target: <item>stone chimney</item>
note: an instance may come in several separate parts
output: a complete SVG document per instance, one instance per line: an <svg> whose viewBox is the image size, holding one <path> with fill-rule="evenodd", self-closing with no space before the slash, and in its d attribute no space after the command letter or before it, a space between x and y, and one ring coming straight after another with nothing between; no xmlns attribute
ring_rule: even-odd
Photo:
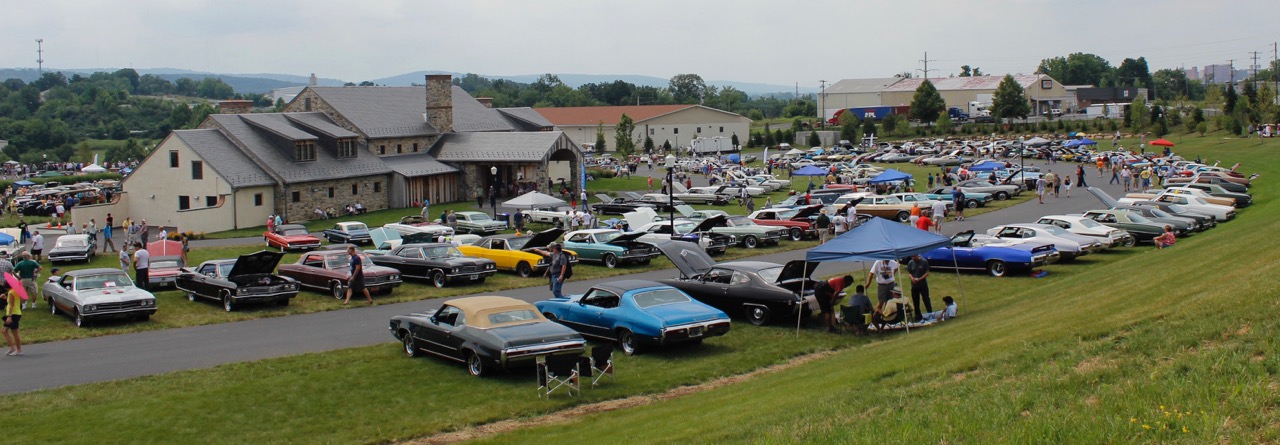
<svg viewBox="0 0 1280 445"><path fill-rule="evenodd" d="M254 102L250 100L223 100L218 102L219 114L247 114L252 112Z"/></svg>
<svg viewBox="0 0 1280 445"><path fill-rule="evenodd" d="M486 108L492 108L493 100L495 99L488 97L477 97L476 100L478 102Z"/></svg>
<svg viewBox="0 0 1280 445"><path fill-rule="evenodd" d="M431 74L426 76L426 121L442 133L451 133L453 129L453 112L452 95L451 74Z"/></svg>
<svg viewBox="0 0 1280 445"><path fill-rule="evenodd" d="M309 80L309 86L318 86L318 81L317 77L315 73L311 73Z"/></svg>

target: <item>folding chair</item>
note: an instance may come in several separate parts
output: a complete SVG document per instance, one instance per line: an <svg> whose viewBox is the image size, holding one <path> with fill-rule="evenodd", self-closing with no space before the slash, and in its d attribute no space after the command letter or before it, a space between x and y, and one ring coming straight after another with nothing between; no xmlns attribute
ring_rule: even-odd
<svg viewBox="0 0 1280 445"><path fill-rule="evenodd" d="M599 384L601 380L607 377L612 381L614 378L613 355L614 349L612 345L600 345L592 348L587 372L587 377L593 377L592 382L593 387Z"/></svg>
<svg viewBox="0 0 1280 445"><path fill-rule="evenodd" d="M869 313L864 306L841 306L841 313L845 327L853 329L857 334L867 334L867 326L870 324Z"/></svg>
<svg viewBox="0 0 1280 445"><path fill-rule="evenodd" d="M574 396L576 392L580 394L580 386L579 381L580 373L579 356L573 355L551 355L547 356L541 356L536 359L539 398L550 397L551 393L563 388L570 396Z"/></svg>

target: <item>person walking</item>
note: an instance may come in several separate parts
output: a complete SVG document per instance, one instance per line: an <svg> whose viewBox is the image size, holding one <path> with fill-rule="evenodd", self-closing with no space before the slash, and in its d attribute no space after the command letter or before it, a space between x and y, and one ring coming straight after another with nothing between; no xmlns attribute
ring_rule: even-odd
<svg viewBox="0 0 1280 445"><path fill-rule="evenodd" d="M1066 176L1064 179L1063 188L1066 196L1070 198L1070 193L1072 185L1072 180L1070 176Z"/></svg>
<svg viewBox="0 0 1280 445"><path fill-rule="evenodd" d="M180 255L180 259L184 266L182 267L188 267L188 256L190 248L189 240L187 236L183 235L180 239L181 247Z"/></svg>
<svg viewBox="0 0 1280 445"><path fill-rule="evenodd" d="M41 255L43 251L44 247L44 238L37 229L36 231L33 231L31 253L37 263L41 260Z"/></svg>
<svg viewBox="0 0 1280 445"><path fill-rule="evenodd" d="M430 218L430 202L428 198L424 197L423 202L423 207L421 211L420 215L424 220Z"/></svg>
<svg viewBox="0 0 1280 445"><path fill-rule="evenodd" d="M28 296L28 302L24 304L24 308L37 308L41 294L37 279L42 268L38 262L31 259L30 255L25 252L21 254L21 260L15 264L13 268Z"/></svg>
<svg viewBox="0 0 1280 445"><path fill-rule="evenodd" d="M925 231L931 231L932 227L935 225L933 221L930 217L930 211L924 211L916 221L915 226L919 229Z"/></svg>
<svg viewBox="0 0 1280 445"><path fill-rule="evenodd" d="M864 286L869 287L873 279L877 285L878 303L882 304L891 299L896 281L896 273L900 265L896 260L878 260L873 263Z"/></svg>
<svg viewBox="0 0 1280 445"><path fill-rule="evenodd" d="M475 199L477 203L477 208L483 209L483 201L484 195L482 187L477 186L474 192L475 194Z"/></svg>
<svg viewBox="0 0 1280 445"><path fill-rule="evenodd" d="M23 355L20 335L20 322L22 315L21 300L16 290L12 289L6 284L0 282L0 291L3 291L4 305L4 314L2 328L4 337L9 348L6 356L19 356Z"/></svg>
<svg viewBox="0 0 1280 445"><path fill-rule="evenodd" d="M24 218L20 218L20 220L17 226L19 230L19 240L20 244L24 244L29 240L30 236L28 229L28 225Z"/></svg>
<svg viewBox="0 0 1280 445"><path fill-rule="evenodd" d="M364 283L363 258L358 255L354 246L348 246L347 251L349 256L350 272L344 301L340 304L348 305L351 297L356 292L362 293L368 302L373 305L373 301L369 292Z"/></svg>
<svg viewBox="0 0 1280 445"><path fill-rule="evenodd" d="M109 251L114 252L116 249L114 245L112 237L113 233L113 229L109 222L103 228L102 232L103 236L103 243L102 252L107 252Z"/></svg>
<svg viewBox="0 0 1280 445"><path fill-rule="evenodd" d="M1076 184L1080 187L1088 187L1085 180L1086 174L1083 165L1077 166L1076 176L1077 178Z"/></svg>
<svg viewBox="0 0 1280 445"><path fill-rule="evenodd" d="M133 264L135 272L135 286L143 290L148 290L149 286L149 253L146 249L145 244L140 242L135 245L135 251L133 255Z"/></svg>
<svg viewBox="0 0 1280 445"><path fill-rule="evenodd" d="M826 209L822 209L815 221L815 226L818 237L821 244L825 244L829 236L831 221L827 213Z"/></svg>
<svg viewBox="0 0 1280 445"><path fill-rule="evenodd" d="M926 312L933 312L932 308L927 279L930 272L930 267L928 263L921 255L917 254L911 258L907 266L907 270L911 281L911 291L913 307L917 309L915 312L915 321L920 321L922 312L920 310L922 301Z"/></svg>
<svg viewBox="0 0 1280 445"><path fill-rule="evenodd" d="M1130 178L1132 175L1130 171L1127 166L1120 170L1119 177L1120 175L1120 181L1123 187L1124 192L1129 192L1131 187L1130 186Z"/></svg>
<svg viewBox="0 0 1280 445"><path fill-rule="evenodd" d="M941 234L942 226L945 220L946 212L946 203L942 200L935 200L931 209L931 217L933 224L934 233Z"/></svg>

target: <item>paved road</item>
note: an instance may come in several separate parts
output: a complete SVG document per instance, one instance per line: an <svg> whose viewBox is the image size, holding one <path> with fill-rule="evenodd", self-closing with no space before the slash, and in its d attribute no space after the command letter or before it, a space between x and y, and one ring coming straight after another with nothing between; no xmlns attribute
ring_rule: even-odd
<svg viewBox="0 0 1280 445"><path fill-rule="evenodd" d="M299 354L378 344L394 341L387 331L387 320L394 315L438 307L440 299L428 300L292 316L39 344L27 347L23 357L0 357L0 395L62 386L121 379ZM1073 190L1073 197L1049 198L1043 206L1034 201L948 224L945 231L952 233L964 229L985 230L1001 223L1032 221L1045 214L1082 212L1100 206L1097 200L1083 190ZM496 293L533 302L550 296L546 286L535 286ZM803 257L803 250L762 256L754 259L781 263ZM566 293L582 293L595 283L616 280L616 278L571 282L565 286ZM628 278L656 279L673 277L676 272L670 269L636 274ZM824 263L816 273L827 275L849 270L849 264ZM1087 178L1091 185L1100 185L1117 195L1120 190L1096 178L1096 169L1093 177ZM1065 172L1071 165L1059 164L1054 170Z"/></svg>

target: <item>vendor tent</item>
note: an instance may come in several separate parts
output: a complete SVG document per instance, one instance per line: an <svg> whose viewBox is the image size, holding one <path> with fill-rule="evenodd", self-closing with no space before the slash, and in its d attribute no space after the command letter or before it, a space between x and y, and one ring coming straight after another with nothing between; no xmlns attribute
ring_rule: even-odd
<svg viewBox="0 0 1280 445"><path fill-rule="evenodd" d="M1151 142L1150 145L1155 146L1173 147L1175 144L1168 140L1161 138Z"/></svg>
<svg viewBox="0 0 1280 445"><path fill-rule="evenodd" d="M829 174L829 170L811 165L810 165L801 168L791 173L792 176L825 176Z"/></svg>
<svg viewBox="0 0 1280 445"><path fill-rule="evenodd" d="M84 167L80 170L85 173L99 173L106 172L106 169L96 164L91 164Z"/></svg>
<svg viewBox="0 0 1280 445"><path fill-rule="evenodd" d="M798 149L793 148L785 153L785 156L797 156L806 154L806 151Z"/></svg>
<svg viewBox="0 0 1280 445"><path fill-rule="evenodd" d="M25 187L29 186L33 186L37 184L33 182L25 180L21 180L14 183L14 185Z"/></svg>
<svg viewBox="0 0 1280 445"><path fill-rule="evenodd" d="M869 183L875 184L902 181L911 179L912 175L893 169L887 169L882 173L869 180Z"/></svg>
<svg viewBox="0 0 1280 445"><path fill-rule="evenodd" d="M999 162L984 162L979 164L973 165L967 169L972 172L979 171L987 171L1004 170L1004 165Z"/></svg>
<svg viewBox="0 0 1280 445"><path fill-rule="evenodd" d="M1025 140L1024 144L1028 146L1040 146L1049 144L1050 142L1049 140L1041 137L1033 137L1033 138Z"/></svg>
<svg viewBox="0 0 1280 445"><path fill-rule="evenodd" d="M503 203L503 207L525 209L539 207L555 207L568 205L565 201L536 191L531 191Z"/></svg>

